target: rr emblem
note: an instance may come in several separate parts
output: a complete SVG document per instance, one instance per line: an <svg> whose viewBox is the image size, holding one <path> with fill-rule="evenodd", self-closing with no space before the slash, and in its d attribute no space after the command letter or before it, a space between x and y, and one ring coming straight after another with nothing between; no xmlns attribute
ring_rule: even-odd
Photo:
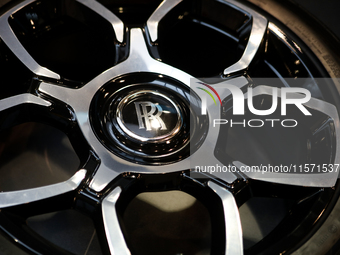
<svg viewBox="0 0 340 255"><path fill-rule="evenodd" d="M160 130L167 130L167 128L165 124L161 118L159 117L162 115L163 111L160 105L147 101L143 101L141 102L134 102L136 110L139 125L139 129L145 129L145 127L147 131L151 131L153 129L160 127ZM144 118L144 123L143 121ZM144 124L145 121L145 126Z"/></svg>

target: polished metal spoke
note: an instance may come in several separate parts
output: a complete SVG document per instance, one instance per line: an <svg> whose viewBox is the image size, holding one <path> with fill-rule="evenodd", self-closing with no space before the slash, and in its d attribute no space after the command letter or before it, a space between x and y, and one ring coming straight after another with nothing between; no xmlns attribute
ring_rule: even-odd
<svg viewBox="0 0 340 255"><path fill-rule="evenodd" d="M112 255L131 255L130 251L127 246L122 232L120 226L117 215L116 208L116 203L119 198L122 191L120 187L116 187L108 196L106 196L102 203L102 215L104 223L104 227L107 240L111 254Z"/></svg>
<svg viewBox="0 0 340 255"><path fill-rule="evenodd" d="M159 23L164 16L172 9L183 0L163 0L163 1L153 13L149 18L147 22L147 25L151 39L154 43L158 38L158 27Z"/></svg>
<svg viewBox="0 0 340 255"><path fill-rule="evenodd" d="M215 103L211 98L207 97L206 92L200 89L201 85L197 81L196 79L191 79L191 87L201 99L206 102L206 113L209 117L209 128L208 133L205 139L200 147L196 152L192 154L190 158L191 162L191 170L203 172L207 170L203 168L211 167L215 167L219 166L221 169L224 165L215 157L214 153L218 139L220 131L220 125L214 125L214 120L221 119L221 114L222 106L218 103L216 106ZM244 76L239 77L211 85L215 90L220 97L222 101L232 95L232 93L235 93L235 87L240 89L248 85L248 81ZM229 183L231 183L235 181L238 175L229 171L216 171L211 174ZM240 90L238 92L243 94Z"/></svg>
<svg viewBox="0 0 340 255"><path fill-rule="evenodd" d="M276 183L294 185L313 187L333 187L337 180L339 174L338 171L330 171L326 173L280 173L261 171L256 172L252 171L247 172L243 171L247 166L242 162L235 160L233 163L240 171L249 178L259 180ZM333 120L335 132L336 140L336 151L335 155L334 164L340 164L340 157L339 153L340 145L340 125L339 116L337 110L335 106L329 103L315 98L311 98L308 102L302 104L306 107L320 112L328 116ZM253 96L264 95L272 95L273 91L272 87L266 86L259 86L253 89ZM305 97L304 95L297 93L289 93L289 98L291 99L295 98L296 99ZM278 97L282 96L281 95L280 89L278 89ZM249 94L245 93L245 98L247 98Z"/></svg>
<svg viewBox="0 0 340 255"><path fill-rule="evenodd" d="M225 223L225 234L226 238L225 255L243 255L243 238L241 222L238 208L234 197L231 192L211 181L209 181L208 186L218 195L222 202L223 207L223 211Z"/></svg>
<svg viewBox="0 0 340 255"><path fill-rule="evenodd" d="M115 32L117 40L121 43L123 42L124 38L124 25L122 21L114 14L113 13L98 2L94 0L76 0L91 9L104 18L111 23L112 26Z"/></svg>
<svg viewBox="0 0 340 255"><path fill-rule="evenodd" d="M32 57L23 46L18 39L11 28L9 24L8 19L10 19L12 14L13 14L34 1L35 0L27 0L13 8L8 11L0 17L0 37L6 44L9 48L24 65L30 70L37 75L51 78L56 79L60 79L60 75L46 68L39 65Z"/></svg>
<svg viewBox="0 0 340 255"><path fill-rule="evenodd" d="M51 185L44 186L42 187L23 190L6 192L0 192L0 208L4 208L12 206L20 205L56 196L71 191L75 190L83 180L86 174L86 170L82 169L77 172L67 181Z"/></svg>
<svg viewBox="0 0 340 255"><path fill-rule="evenodd" d="M252 26L249 38L244 52L240 60L231 66L226 68L223 73L227 76L240 71L247 69L254 58L256 53L257 53L265 34L267 28L268 22L266 18L260 14L251 9L244 5L236 1L232 0L226 0L226 2L231 4L247 12L251 16L252 22Z"/></svg>
<svg viewBox="0 0 340 255"><path fill-rule="evenodd" d="M2 111L10 108L16 106L23 104L33 104L47 107L51 105L51 103L43 99L28 93L23 93L25 94L21 94L7 98L0 100L0 111Z"/></svg>

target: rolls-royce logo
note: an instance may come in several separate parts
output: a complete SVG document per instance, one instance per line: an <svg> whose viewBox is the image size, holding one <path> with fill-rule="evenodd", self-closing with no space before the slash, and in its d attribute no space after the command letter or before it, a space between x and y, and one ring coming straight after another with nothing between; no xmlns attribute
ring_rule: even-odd
<svg viewBox="0 0 340 255"><path fill-rule="evenodd" d="M163 110L159 104L155 104L151 102L147 101L144 101L140 102L134 102L137 116L139 125L139 129L145 129L145 127L147 131L150 131L154 129L167 130L167 128L165 124L161 118L160 119L161 114L162 116Z"/></svg>

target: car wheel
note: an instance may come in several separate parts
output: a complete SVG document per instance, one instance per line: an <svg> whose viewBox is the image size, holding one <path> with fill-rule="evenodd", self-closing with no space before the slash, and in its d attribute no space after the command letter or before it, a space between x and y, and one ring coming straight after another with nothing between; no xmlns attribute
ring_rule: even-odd
<svg viewBox="0 0 340 255"><path fill-rule="evenodd" d="M316 21L290 2L254 0L245 1L225 0L149 0L141 2L133 0L118 1L102 0L28 0L24 1L2 1L0 21L0 65L2 72L2 92L0 96L0 173L0 222L2 254L227 254L324 254L334 252L332 248L340 237L340 212L338 170L340 162L339 74L338 42Z"/></svg>

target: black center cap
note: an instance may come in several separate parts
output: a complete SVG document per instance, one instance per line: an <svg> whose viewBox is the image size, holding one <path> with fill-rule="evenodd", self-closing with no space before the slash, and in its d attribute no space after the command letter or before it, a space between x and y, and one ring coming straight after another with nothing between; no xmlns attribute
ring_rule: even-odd
<svg viewBox="0 0 340 255"><path fill-rule="evenodd" d="M157 141L168 140L179 132L183 122L181 113L175 102L168 97L158 92L147 90L140 91L137 91L130 94L123 98L118 105L116 110L117 122L120 127L128 136L144 142L151 141Z"/></svg>
<svg viewBox="0 0 340 255"><path fill-rule="evenodd" d="M208 121L199 117L195 112L200 112L200 108L190 107L190 100L198 101L187 86L169 77L148 73L138 73L125 75L112 80L103 86L96 94L92 101L90 109L90 117L93 130L99 140L109 150L120 157L135 163L146 164L166 164L181 160L189 156L192 149L199 146L205 134ZM189 145L190 141L194 146Z"/></svg>

